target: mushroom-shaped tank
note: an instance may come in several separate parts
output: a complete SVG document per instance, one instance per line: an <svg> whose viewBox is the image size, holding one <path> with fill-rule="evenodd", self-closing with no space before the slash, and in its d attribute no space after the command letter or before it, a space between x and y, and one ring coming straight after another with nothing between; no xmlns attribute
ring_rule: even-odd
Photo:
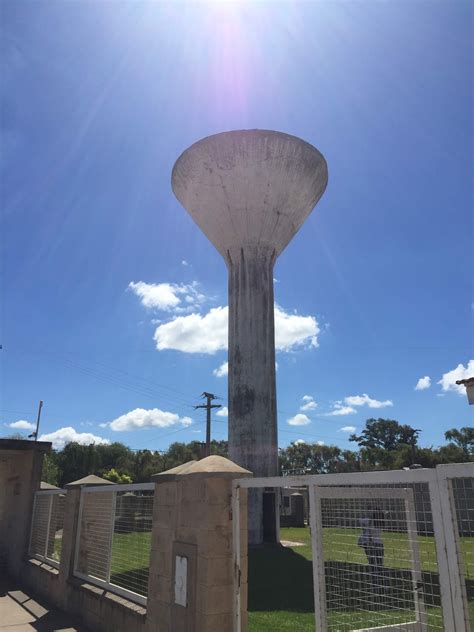
<svg viewBox="0 0 474 632"><path fill-rule="evenodd" d="M274 131L258 130L246 130L221 133L200 140L185 151L176 162L172 176L172 185L175 195L226 260L233 248L249 244L258 244L270 247L278 256L301 226L324 192L327 182L327 164L321 153L311 145L293 136Z"/></svg>
<svg viewBox="0 0 474 632"><path fill-rule="evenodd" d="M223 133L206 138L194 144L181 155L173 168L172 187L176 196L227 262L229 274L229 368L228 391L229 425L229 455L232 460L258 476L274 476L278 474L273 277L273 267L276 259L303 223L324 192L327 182L327 165L319 150L298 138L274 131L249 130ZM277 530L271 527L278 519L275 503L266 495L264 500L260 491L254 490L249 495L249 541L254 544L273 537ZM268 510L263 521L263 502Z"/></svg>

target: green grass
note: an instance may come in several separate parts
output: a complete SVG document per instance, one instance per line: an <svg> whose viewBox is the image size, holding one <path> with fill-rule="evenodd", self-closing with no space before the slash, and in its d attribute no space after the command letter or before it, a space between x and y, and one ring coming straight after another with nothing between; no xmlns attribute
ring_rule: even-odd
<svg viewBox="0 0 474 632"><path fill-rule="evenodd" d="M134 532L130 533L115 533L113 539L112 550L111 583L144 596L147 596L147 589L149 569L149 559L151 544L151 532Z"/></svg>
<svg viewBox="0 0 474 632"><path fill-rule="evenodd" d="M285 611L276 611L272 612L249 612L249 632L315 632L315 619L313 613L305 613ZM333 624L332 631L345 632L349 630L374 625L373 614L370 619L365 613L346 613L345 618L338 614L329 616L329 622ZM444 630L440 610L428 609L428 630L435 632L440 632ZM392 613L390 620L384 620L383 613L379 613L379 617L376 625L381 625L395 623L395 618ZM398 622L408 621L412 613L408 611L398 611ZM470 603L470 620L474 622L474 603ZM471 623L471 631L474 629Z"/></svg>
<svg viewBox="0 0 474 632"><path fill-rule="evenodd" d="M310 632L315 631L313 593L311 538L308 528L282 528L280 534L282 540L301 542L303 546L283 548L270 546L253 549L249 553L249 632L277 631ZM376 612L358 611L350 606L350 597L345 609L329 612L330 629L334 632L343 632L359 628L387 625L415 620L411 591L401 595L396 592L400 577L408 578L407 572L411 565L409 545L407 536L399 533L384 533L385 558L384 562L392 587L388 592L385 605L381 604ZM361 529L328 529L323 532L327 582L337 582L338 569L343 569L345 574L345 589L350 596L350 577L360 582L360 568L366 571L367 559L363 550L357 544ZM443 631L441 607L435 590L438 583L435 545L433 536L418 536L424 582L430 586L429 592L434 592L430 605L435 607L427 607L429 631ZM474 538L462 538L461 545L465 561L474 559ZM406 603L407 609L401 610L388 609L399 603ZM465 564L469 579L473 579L473 568ZM474 622L474 601L471 605L471 617Z"/></svg>
<svg viewBox="0 0 474 632"><path fill-rule="evenodd" d="M252 550L249 555L249 632L315 632L313 594L311 540L308 528L281 528L281 539L303 543L303 546L290 548L276 547L263 547ZM114 534L112 561L112 582L126 589L146 594L136 586L146 586L148 575L148 561L151 533ZM358 567L368 564L364 552L357 544L361 529L325 529L323 534L326 559L330 567L339 564ZM407 536L399 533L384 533L385 557L384 563L387 568L404 570L410 568ZM347 611L330 612L329 621L333 623L332 632L341 632L374 624L374 613ZM434 538L426 536L419 536L420 553L423 571L436 577L437 568ZM414 617L410 610L385 611L376 612L377 625L407 621ZM428 608L429 630L442 631L441 608ZM466 559L474 560L474 538L462 538L461 546ZM470 579L474 579L472 565L465 564ZM474 622L474 601L471 616Z"/></svg>
<svg viewBox="0 0 474 632"><path fill-rule="evenodd" d="M367 564L366 558L363 550L357 544L361 529L348 529L326 528L323 531L323 542L326 561L335 561L356 564ZM384 565L390 568L397 568L406 569L411 568L411 562L408 538L407 534L384 532L383 537L385 553ZM311 540L309 528L281 528L280 533L280 539L304 543L304 546L294 548L295 552L312 561ZM437 568L436 552L434 536L418 536L422 570L437 573ZM472 564L465 564L466 579L474 579L474 538L464 537L461 540L461 549L464 560L470 560Z"/></svg>

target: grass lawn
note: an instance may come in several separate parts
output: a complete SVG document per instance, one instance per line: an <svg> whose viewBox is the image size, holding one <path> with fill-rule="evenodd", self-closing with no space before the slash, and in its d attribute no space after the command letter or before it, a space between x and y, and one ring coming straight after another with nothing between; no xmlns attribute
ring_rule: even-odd
<svg viewBox="0 0 474 632"><path fill-rule="evenodd" d="M249 556L249 632L279 631L310 632L315 631L312 573L312 556L309 528L283 528L280 539L303 543L303 546L285 548L273 547L264 547L251 550ZM368 563L364 552L357 544L361 529L324 529L325 562L335 569L340 563L346 568L360 568ZM387 625L414 620L414 611L411 606L405 610L381 610L369 612L349 610L333 611L329 613L330 631L343 632L359 628ZM385 556L384 563L394 574L410 568L410 555L407 536L399 533L384 533ZM428 585L437 578L436 551L433 537L419 536L419 543L424 579ZM433 597L433 607L427 607L429 631L443 631L441 607L436 603L438 598ZM463 538L461 544L466 559L474 559L474 538ZM470 579L473 579L473 569L466 564ZM474 601L471 605L471 617L474 622Z"/></svg>
<svg viewBox="0 0 474 632"><path fill-rule="evenodd" d="M361 529L348 529L324 528L323 533L324 549L326 553L325 560L359 564L367 563L364 552L357 544ZM408 538L407 534L385 532L383 537L385 552L384 565L391 568L411 568ZM280 533L280 539L304 543L304 546L294 548L295 552L309 560L312 560L311 541L309 528L281 528ZM422 568L424 571L437 572L436 551L434 537L428 536L418 536ZM466 578L474 580L474 538L464 537L461 540L461 548L464 560L470 560L471 564L465 564Z"/></svg>
<svg viewBox="0 0 474 632"><path fill-rule="evenodd" d="M149 569L149 560L151 544L151 532L134 532L130 533L115 533L113 540L112 550L111 583L144 596L147 596L147 589Z"/></svg>
<svg viewBox="0 0 474 632"><path fill-rule="evenodd" d="M301 547L264 547L251 550L249 556L249 632L315 632L313 595L311 543L309 529L283 528L280 539L304 543ZM112 583L146 596L151 533L140 533L114 534L112 555ZM367 564L364 552L357 544L360 529L325 529L323 536L327 562L358 566ZM413 618L413 612L409 610L366 612L347 610L331 612L329 618L331 632L344 632L361 627L374 626L374 615L378 625L407 621ZM406 535L395 533L384 533L385 553L384 564L388 569L409 569L409 549ZM423 571L428 574L437 572L434 539L427 536L419 536L419 542ZM441 608L428 608L429 631L442 631ZM474 559L474 538L463 538L461 544L466 559ZM470 580L474 579L473 567L465 564ZM474 601L470 615L474 622Z"/></svg>

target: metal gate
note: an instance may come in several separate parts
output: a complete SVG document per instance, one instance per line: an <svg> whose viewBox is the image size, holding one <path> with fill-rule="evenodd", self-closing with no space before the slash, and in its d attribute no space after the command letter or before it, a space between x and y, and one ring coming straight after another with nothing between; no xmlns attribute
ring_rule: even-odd
<svg viewBox="0 0 474 632"><path fill-rule="evenodd" d="M380 630L395 632L422 632L426 630L427 618L423 600L423 586L419 545L417 537L413 489L378 489L311 486L312 499L311 526L314 556L313 561L313 577L317 631L324 632L340 629L341 625L335 615L329 624L329 612L341 612L340 620L344 621L346 611L364 613L366 622L363 628L353 628L354 632L364 632ZM402 562L407 568L403 570L392 570L384 564L385 550L382 535L387 532L396 533L395 543ZM340 557L344 557L344 550L349 549L352 558L354 546L361 550L356 564L328 560L327 549L334 546L338 548ZM325 529L332 531L330 543L324 533ZM392 621L401 618L409 619L404 621ZM379 626L381 619L386 622Z"/></svg>
<svg viewBox="0 0 474 632"><path fill-rule="evenodd" d="M469 622L469 600L473 595L474 556L474 463L420 470L239 479L233 482L235 597L234 632L241 632L240 558L240 489L258 489L307 488L311 538L315 627L318 632L469 632L474 629Z"/></svg>

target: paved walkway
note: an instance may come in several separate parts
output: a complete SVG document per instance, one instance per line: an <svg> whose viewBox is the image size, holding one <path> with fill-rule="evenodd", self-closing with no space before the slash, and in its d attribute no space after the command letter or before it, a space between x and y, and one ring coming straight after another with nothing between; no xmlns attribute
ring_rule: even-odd
<svg viewBox="0 0 474 632"><path fill-rule="evenodd" d="M14 581L7 578L0 578L0 632L88 632L84 627L79 627L73 617L59 611L49 608L42 600L34 599L20 589Z"/></svg>

